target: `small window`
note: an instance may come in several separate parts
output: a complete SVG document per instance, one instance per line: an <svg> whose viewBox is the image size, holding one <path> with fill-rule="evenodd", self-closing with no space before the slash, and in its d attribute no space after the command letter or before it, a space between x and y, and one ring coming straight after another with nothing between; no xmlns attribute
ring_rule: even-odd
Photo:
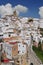
<svg viewBox="0 0 43 65"><path fill-rule="evenodd" d="M23 47L24 47L24 46L23 45Z"/></svg>
<svg viewBox="0 0 43 65"><path fill-rule="evenodd" d="M0 36L4 36L2 35L0 35Z"/></svg>
<svg viewBox="0 0 43 65"><path fill-rule="evenodd" d="M33 65L33 63L30 63L30 65Z"/></svg>
<svg viewBox="0 0 43 65"><path fill-rule="evenodd" d="M10 55L11 57L11 54Z"/></svg>
<svg viewBox="0 0 43 65"><path fill-rule="evenodd" d="M10 25L6 25L4 26L8 26Z"/></svg>
<svg viewBox="0 0 43 65"><path fill-rule="evenodd" d="M19 46L20 48L20 45Z"/></svg>
<svg viewBox="0 0 43 65"><path fill-rule="evenodd" d="M19 50L18 53L20 52Z"/></svg>
<svg viewBox="0 0 43 65"><path fill-rule="evenodd" d="M14 49L15 51L15 48Z"/></svg>
<svg viewBox="0 0 43 65"><path fill-rule="evenodd" d="M11 36L10 34L9 37Z"/></svg>
<svg viewBox="0 0 43 65"><path fill-rule="evenodd" d="M18 61L17 61L18 63L20 62Z"/></svg>

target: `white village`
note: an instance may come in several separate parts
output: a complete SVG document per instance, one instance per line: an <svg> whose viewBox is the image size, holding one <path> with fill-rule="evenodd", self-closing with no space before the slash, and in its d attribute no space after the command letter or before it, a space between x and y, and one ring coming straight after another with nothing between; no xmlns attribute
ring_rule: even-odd
<svg viewBox="0 0 43 65"><path fill-rule="evenodd" d="M32 49L32 46L34 46L38 48L38 45L40 41L41 43L41 47L43 51L43 19L39 18L41 19L35 18L28 17L30 18L26 17L21 17L17 16L16 11L14 11L13 15L5 15L4 17L0 18L0 65L4 65L2 64L7 65L5 64L9 65L10 64L6 64L8 63L15 65L30 65L31 62L31 65L34 65L35 62L35 65L41 65L42 64L41 60L37 57L35 53Z"/></svg>

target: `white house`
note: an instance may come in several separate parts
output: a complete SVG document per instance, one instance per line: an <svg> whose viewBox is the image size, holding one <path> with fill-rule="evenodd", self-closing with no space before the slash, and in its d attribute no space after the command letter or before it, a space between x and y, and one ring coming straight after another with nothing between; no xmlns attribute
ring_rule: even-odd
<svg viewBox="0 0 43 65"><path fill-rule="evenodd" d="M4 43L3 46L3 51L5 51L6 55L7 58L10 59L15 58L15 56L17 56L18 54L18 56L26 54L26 45L22 44L22 43L10 42L8 43Z"/></svg>
<svg viewBox="0 0 43 65"><path fill-rule="evenodd" d="M37 29L39 25L39 19L37 18L33 18L33 24L35 29Z"/></svg>
<svg viewBox="0 0 43 65"><path fill-rule="evenodd" d="M40 19L40 28L43 28L43 19Z"/></svg>

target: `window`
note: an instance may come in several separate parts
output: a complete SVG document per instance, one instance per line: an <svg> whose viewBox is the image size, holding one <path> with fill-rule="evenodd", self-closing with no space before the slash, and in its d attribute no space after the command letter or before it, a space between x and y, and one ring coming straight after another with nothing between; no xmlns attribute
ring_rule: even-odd
<svg viewBox="0 0 43 65"><path fill-rule="evenodd" d="M23 47L24 47L24 46L23 45Z"/></svg>
<svg viewBox="0 0 43 65"><path fill-rule="evenodd" d="M15 51L15 48L14 49Z"/></svg>
<svg viewBox="0 0 43 65"><path fill-rule="evenodd" d="M17 61L18 63L20 62L18 61Z"/></svg>
<svg viewBox="0 0 43 65"><path fill-rule="evenodd" d="M10 25L6 25L4 26L8 26Z"/></svg>
<svg viewBox="0 0 43 65"><path fill-rule="evenodd" d="M7 55L11 56L11 54L7 52Z"/></svg>
<svg viewBox="0 0 43 65"><path fill-rule="evenodd" d="M11 36L9 33L9 38Z"/></svg>
<svg viewBox="0 0 43 65"><path fill-rule="evenodd" d="M33 65L33 63L30 63L30 65Z"/></svg>
<svg viewBox="0 0 43 65"><path fill-rule="evenodd" d="M14 34L14 32L9 32L9 34Z"/></svg>
<svg viewBox="0 0 43 65"><path fill-rule="evenodd" d="M0 35L0 36L4 36L2 35Z"/></svg>
<svg viewBox="0 0 43 65"><path fill-rule="evenodd" d="M19 50L18 53L20 52Z"/></svg>
<svg viewBox="0 0 43 65"><path fill-rule="evenodd" d="M10 55L11 57L11 54Z"/></svg>
<svg viewBox="0 0 43 65"><path fill-rule="evenodd" d="M20 45L19 46L20 48Z"/></svg>

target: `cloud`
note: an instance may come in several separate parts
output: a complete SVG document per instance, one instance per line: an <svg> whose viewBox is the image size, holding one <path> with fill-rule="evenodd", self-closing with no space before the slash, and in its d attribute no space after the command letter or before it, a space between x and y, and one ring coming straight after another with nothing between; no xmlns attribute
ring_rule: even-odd
<svg viewBox="0 0 43 65"><path fill-rule="evenodd" d="M13 12L12 5L8 3L8 4L0 6L0 14L1 16L13 14Z"/></svg>
<svg viewBox="0 0 43 65"><path fill-rule="evenodd" d="M43 6L39 8L39 14L42 19L43 17Z"/></svg>
<svg viewBox="0 0 43 65"><path fill-rule="evenodd" d="M23 13L27 12L28 8L24 6L20 5L17 5L17 7L16 5L14 9L20 12L24 12Z"/></svg>
<svg viewBox="0 0 43 65"><path fill-rule="evenodd" d="M9 3L5 5L1 5L0 8L0 15L2 16L14 14L12 13L16 10L18 16L22 11L22 13L26 13L28 9L28 8L22 5L18 5L14 7L11 7L13 6Z"/></svg>

